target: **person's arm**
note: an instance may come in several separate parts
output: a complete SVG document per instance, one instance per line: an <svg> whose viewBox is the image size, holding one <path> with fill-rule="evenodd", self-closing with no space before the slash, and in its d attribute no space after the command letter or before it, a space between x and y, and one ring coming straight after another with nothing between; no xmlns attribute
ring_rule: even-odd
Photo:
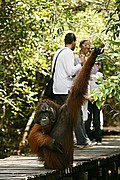
<svg viewBox="0 0 120 180"><path fill-rule="evenodd" d="M65 70L69 77L71 77L77 74L77 73L81 68L81 64L79 63L76 65L74 65L74 55L72 51L67 53L66 53L64 57L64 60L63 61Z"/></svg>

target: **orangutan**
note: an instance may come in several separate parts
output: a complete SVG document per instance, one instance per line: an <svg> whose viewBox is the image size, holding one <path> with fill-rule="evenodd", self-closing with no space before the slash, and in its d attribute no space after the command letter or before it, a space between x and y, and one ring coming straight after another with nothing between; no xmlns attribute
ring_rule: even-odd
<svg viewBox="0 0 120 180"><path fill-rule="evenodd" d="M38 104L34 119L35 124L31 130L28 141L32 151L34 153L40 158L38 159L44 161L45 168L54 169L62 169L67 168L71 166L73 162L73 149L74 145L73 140L73 130L76 124L78 118L78 114L80 111L80 109L84 102L86 93L87 93L88 82L90 78L90 74L92 67L94 64L97 56L102 53L100 49L99 48L95 48L75 78L66 102L61 106L48 99L44 99Z"/></svg>

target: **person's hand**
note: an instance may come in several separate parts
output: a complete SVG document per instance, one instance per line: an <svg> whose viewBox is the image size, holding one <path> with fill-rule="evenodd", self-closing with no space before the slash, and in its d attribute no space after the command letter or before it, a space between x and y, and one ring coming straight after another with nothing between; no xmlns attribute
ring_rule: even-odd
<svg viewBox="0 0 120 180"><path fill-rule="evenodd" d="M85 56L84 54L80 54L79 56L81 60L80 63L82 67L83 65L86 61Z"/></svg>
<svg viewBox="0 0 120 180"><path fill-rule="evenodd" d="M105 106L104 107L104 102L103 102L100 108L103 110L104 110Z"/></svg>
<svg viewBox="0 0 120 180"><path fill-rule="evenodd" d="M89 97L89 101L92 102L94 102L94 98L93 97Z"/></svg>

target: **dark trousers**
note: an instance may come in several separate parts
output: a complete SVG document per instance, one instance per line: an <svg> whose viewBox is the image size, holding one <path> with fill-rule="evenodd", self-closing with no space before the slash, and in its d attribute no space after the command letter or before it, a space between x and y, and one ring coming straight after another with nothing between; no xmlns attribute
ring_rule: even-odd
<svg viewBox="0 0 120 180"><path fill-rule="evenodd" d="M68 94L62 94L58 95L55 95L55 102L60 105L63 105L65 102L68 96Z"/></svg>
<svg viewBox="0 0 120 180"><path fill-rule="evenodd" d="M89 113L88 115L88 119L85 123L86 132L88 136L90 139L91 140L95 139L95 141L100 142L102 141L102 133L100 125L100 109L98 109L97 105L96 107L96 102L92 103L89 101L88 104L88 109ZM94 134L93 133L91 130L91 123L93 120Z"/></svg>

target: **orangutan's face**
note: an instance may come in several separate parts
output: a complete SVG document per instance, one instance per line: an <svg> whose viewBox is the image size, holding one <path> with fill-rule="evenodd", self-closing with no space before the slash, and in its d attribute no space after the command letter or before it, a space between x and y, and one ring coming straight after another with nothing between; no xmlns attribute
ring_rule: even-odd
<svg viewBox="0 0 120 180"><path fill-rule="evenodd" d="M44 133L48 133L51 129L56 119L55 114L55 113L52 107L51 107L46 103L44 103L40 106L39 111L37 118L37 123L41 125L42 130Z"/></svg>

